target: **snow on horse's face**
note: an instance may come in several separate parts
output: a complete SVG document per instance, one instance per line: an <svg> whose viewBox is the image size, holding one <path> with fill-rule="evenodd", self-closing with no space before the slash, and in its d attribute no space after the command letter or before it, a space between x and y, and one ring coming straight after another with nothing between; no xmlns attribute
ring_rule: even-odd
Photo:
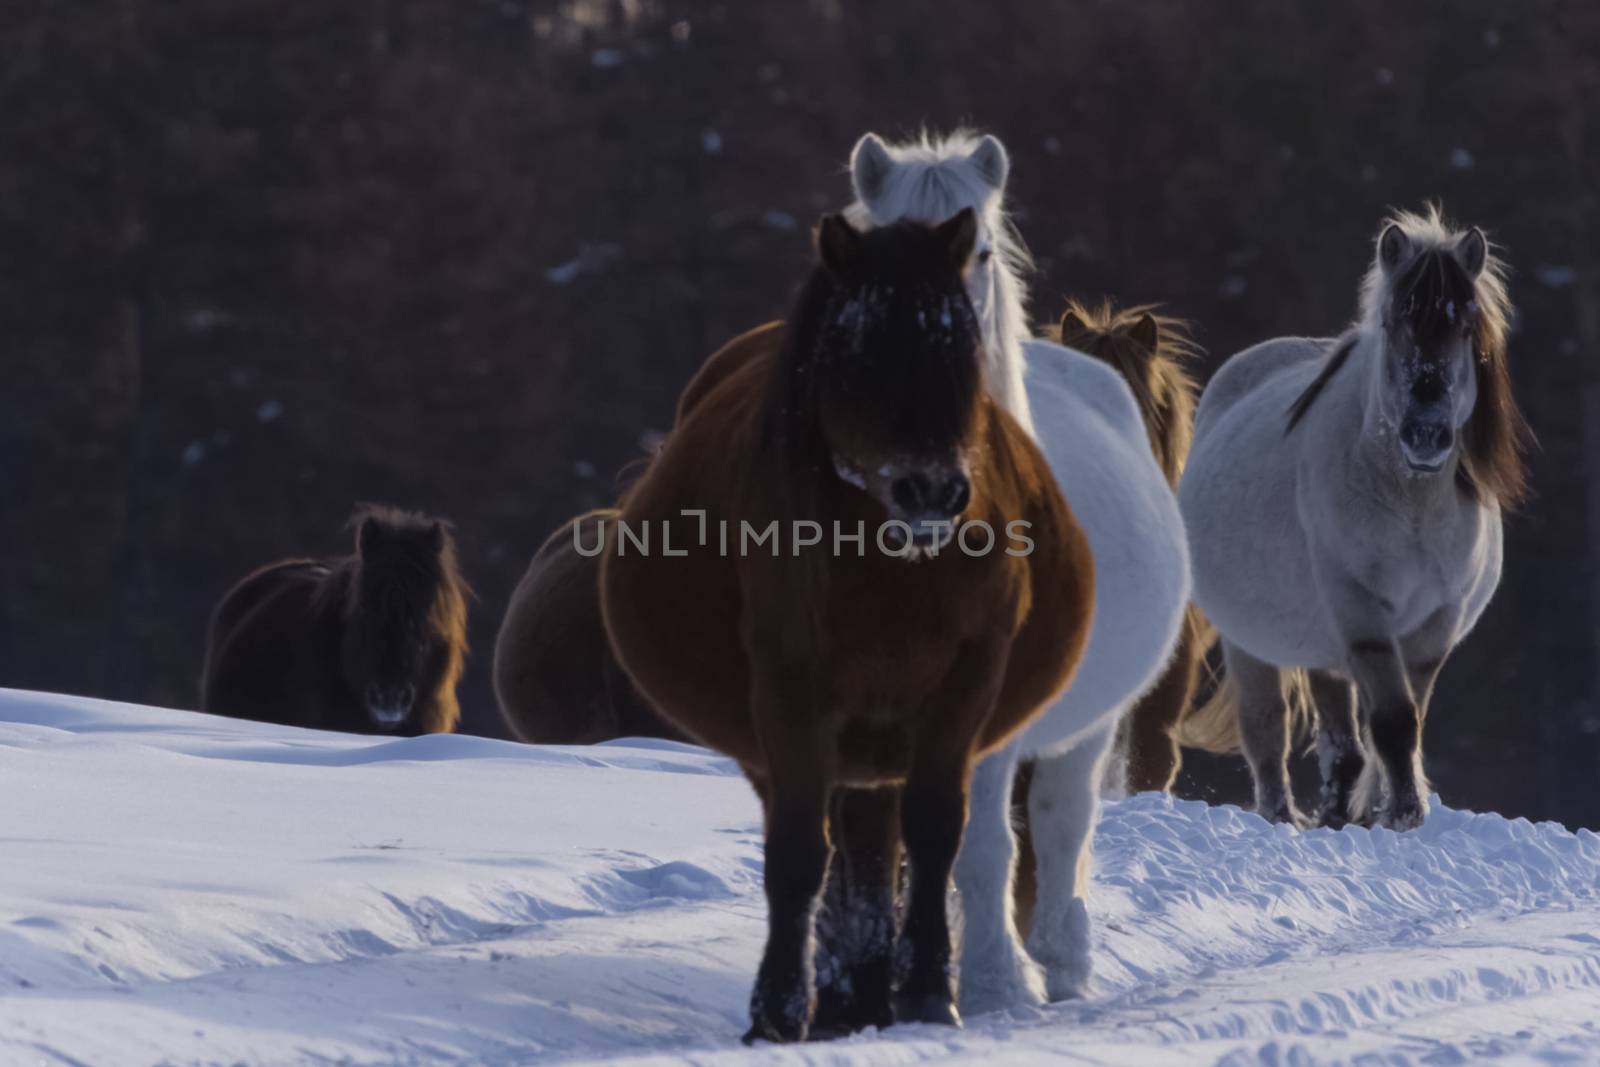
<svg viewBox="0 0 1600 1067"><path fill-rule="evenodd" d="M890 242L856 232L842 216L829 216L818 230L819 255L832 283L822 314L808 371L819 427L837 476L874 497L891 518L907 524L913 544L924 549L944 546L971 497L967 450L977 424L982 383L980 367L981 333L961 283L972 260L977 220L966 210L936 228L907 227Z"/></svg>
<svg viewBox="0 0 1600 1067"><path fill-rule="evenodd" d="M1378 241L1378 267L1388 295L1382 309L1383 356L1377 400L1381 425L1395 432L1404 464L1417 473L1435 473L1443 468L1458 443L1458 433L1471 416L1476 402L1475 333L1479 311L1474 286L1487 261L1487 244L1482 232L1474 227L1448 246L1418 247L1399 224L1389 224Z"/></svg>

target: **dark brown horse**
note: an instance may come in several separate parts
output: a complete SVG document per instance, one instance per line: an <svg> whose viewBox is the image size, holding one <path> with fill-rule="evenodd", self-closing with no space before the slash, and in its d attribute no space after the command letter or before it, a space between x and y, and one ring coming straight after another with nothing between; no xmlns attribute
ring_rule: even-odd
<svg viewBox="0 0 1600 1067"><path fill-rule="evenodd" d="M460 575L449 525L429 516L372 506L356 513L356 554L330 560L290 559L263 567L236 584L216 607L211 620L202 689L202 709L215 714L338 731L411 735L454 730L459 716L456 691L466 652L466 584Z"/></svg>
<svg viewBox="0 0 1600 1067"><path fill-rule="evenodd" d="M1117 309L1108 301L1095 308L1071 301L1052 339L1109 363L1129 382L1149 435L1153 453L1175 491L1191 444L1198 388L1183 366L1197 353L1184 321L1156 314L1151 304ZM1181 765L1181 751L1173 732L1189 708L1206 650L1214 637L1199 610L1190 605L1170 664L1120 724L1117 749L1125 758L1127 791L1170 790Z"/></svg>
<svg viewBox="0 0 1600 1067"><path fill-rule="evenodd" d="M492 673L498 708L508 728L523 742L546 744L591 744L626 736L684 739L683 733L655 712L639 693L617 663L605 633L600 610L598 587L601 556L615 531L618 509L589 511L566 522L540 547L513 593L496 640ZM781 324L771 323L737 337L711 358L680 395L677 423L728 373L781 341Z"/></svg>
<svg viewBox="0 0 1600 1067"><path fill-rule="evenodd" d="M962 834L973 761L1026 725L1067 683L1086 642L1093 602L1091 553L1040 452L984 388L979 328L962 282L973 255L976 219L966 211L936 228L904 223L859 234L839 215L824 219L817 236L819 258L774 351L702 371L703 393L624 501L614 549L601 556L601 598L606 628L621 664L655 708L694 738L738 759L764 802L769 935L752 996L750 1039L801 1040L813 1023L813 917L835 852L827 910L816 922L816 970L828 1032L907 1019L956 1023L945 893ZM911 865L896 990L894 894L902 840Z"/></svg>

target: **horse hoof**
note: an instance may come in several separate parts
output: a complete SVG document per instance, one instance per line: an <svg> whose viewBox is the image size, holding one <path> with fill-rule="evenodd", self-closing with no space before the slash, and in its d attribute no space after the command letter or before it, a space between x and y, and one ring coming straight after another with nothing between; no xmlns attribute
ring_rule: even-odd
<svg viewBox="0 0 1600 1067"><path fill-rule="evenodd" d="M1030 961L1014 958L994 969L969 969L964 960L959 989L959 1011L967 1017L1018 1007L1041 1007L1047 1000L1045 987L1037 966Z"/></svg>
<svg viewBox="0 0 1600 1067"><path fill-rule="evenodd" d="M809 1030L807 1041L833 1040L873 1027L885 1029L895 1021L893 1006L886 997L876 1004L867 1004L837 995L829 995L819 990L817 1005Z"/></svg>
<svg viewBox="0 0 1600 1067"><path fill-rule="evenodd" d="M1345 805L1329 805L1324 807L1317 813L1316 826L1333 830L1339 830L1350 824Z"/></svg>
<svg viewBox="0 0 1600 1067"><path fill-rule="evenodd" d="M1286 824L1298 830L1303 830L1308 828L1310 824L1308 819L1303 815L1291 804L1284 804L1271 809L1257 809L1257 813L1270 822Z"/></svg>
<svg viewBox="0 0 1600 1067"><path fill-rule="evenodd" d="M1426 804L1419 798L1409 798L1391 805L1385 813L1382 825L1396 832L1404 832L1420 828L1425 821L1428 809Z"/></svg>
<svg viewBox="0 0 1600 1067"><path fill-rule="evenodd" d="M751 1027L741 1038L745 1045L750 1045L759 1040L775 1043L793 1043L807 1040L812 1005L809 1001L789 1002L791 1010L769 1010L770 1000L756 995L751 1006Z"/></svg>
<svg viewBox="0 0 1600 1067"><path fill-rule="evenodd" d="M960 1027L963 1023L949 994L932 993L928 994L901 994L896 997L895 1014L897 1023L924 1023Z"/></svg>
<svg viewBox="0 0 1600 1067"><path fill-rule="evenodd" d="M808 1035L808 1028L803 1021L796 1025L791 1022L783 1022L767 1019L753 1019L751 1027L741 1038L742 1043L747 1046L762 1041L779 1044L795 1043L805 1041Z"/></svg>

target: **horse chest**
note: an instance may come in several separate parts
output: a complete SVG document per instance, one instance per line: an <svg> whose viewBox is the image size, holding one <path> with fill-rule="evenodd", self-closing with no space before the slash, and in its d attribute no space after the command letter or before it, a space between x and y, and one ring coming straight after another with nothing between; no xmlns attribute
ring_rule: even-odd
<svg viewBox="0 0 1600 1067"><path fill-rule="evenodd" d="M1412 633L1441 611L1463 603L1481 568L1472 540L1459 524L1432 516L1397 515L1387 522L1369 523L1350 547L1357 548L1350 570L1357 583L1385 609L1392 632L1402 635Z"/></svg>
<svg viewBox="0 0 1600 1067"><path fill-rule="evenodd" d="M1015 613L1015 598L1003 571L976 560L935 560L903 564L896 581L886 583L879 577L844 573L831 582L826 655L831 703L848 717L884 721L900 718L935 695L961 647L975 636L1007 623Z"/></svg>

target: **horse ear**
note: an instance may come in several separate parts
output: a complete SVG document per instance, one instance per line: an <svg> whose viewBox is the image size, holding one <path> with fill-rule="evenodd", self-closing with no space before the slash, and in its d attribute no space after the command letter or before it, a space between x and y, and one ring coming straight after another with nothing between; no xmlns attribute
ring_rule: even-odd
<svg viewBox="0 0 1600 1067"><path fill-rule="evenodd" d="M884 185L894 163L886 145L876 134L869 132L860 138L851 153L850 165L853 189L857 198L869 207L882 194Z"/></svg>
<svg viewBox="0 0 1600 1067"><path fill-rule="evenodd" d="M860 259L861 236L842 214L831 214L822 219L816 231L815 241L819 257L825 268L835 275L846 274Z"/></svg>
<svg viewBox="0 0 1600 1067"><path fill-rule="evenodd" d="M977 170L986 183L994 190L1003 190L1009 173L1009 158L1005 148L998 138L992 135L985 135L970 155L969 160Z"/></svg>
<svg viewBox="0 0 1600 1067"><path fill-rule="evenodd" d="M1079 336L1087 332L1088 327L1076 310L1069 309L1060 320L1059 331L1062 343L1066 343L1068 339Z"/></svg>
<svg viewBox="0 0 1600 1067"><path fill-rule="evenodd" d="M1140 317L1129 329L1128 333L1132 340L1149 356L1154 356L1157 350L1159 342L1159 325L1153 315L1147 312Z"/></svg>
<svg viewBox="0 0 1600 1067"><path fill-rule="evenodd" d="M1409 251L1410 245L1409 239L1401 227L1395 223L1390 223L1381 233L1378 243L1379 262L1387 270L1394 270L1405 258Z"/></svg>
<svg viewBox="0 0 1600 1067"><path fill-rule="evenodd" d="M1488 254L1487 240L1482 230L1474 226L1457 241L1455 248L1456 257L1469 276L1475 279L1482 271L1486 263Z"/></svg>
<svg viewBox="0 0 1600 1067"><path fill-rule="evenodd" d="M947 248L951 264L964 272L971 258L977 240L977 221L975 212L969 206L936 228L936 233Z"/></svg>
<svg viewBox="0 0 1600 1067"><path fill-rule="evenodd" d="M435 553L442 552L446 546L448 531L448 525L444 520L433 519L429 525L429 542L432 549Z"/></svg>
<svg viewBox="0 0 1600 1067"><path fill-rule="evenodd" d="M366 556L373 552L382 541L383 533L381 525L371 514L362 516L357 531L357 547L359 555Z"/></svg>

